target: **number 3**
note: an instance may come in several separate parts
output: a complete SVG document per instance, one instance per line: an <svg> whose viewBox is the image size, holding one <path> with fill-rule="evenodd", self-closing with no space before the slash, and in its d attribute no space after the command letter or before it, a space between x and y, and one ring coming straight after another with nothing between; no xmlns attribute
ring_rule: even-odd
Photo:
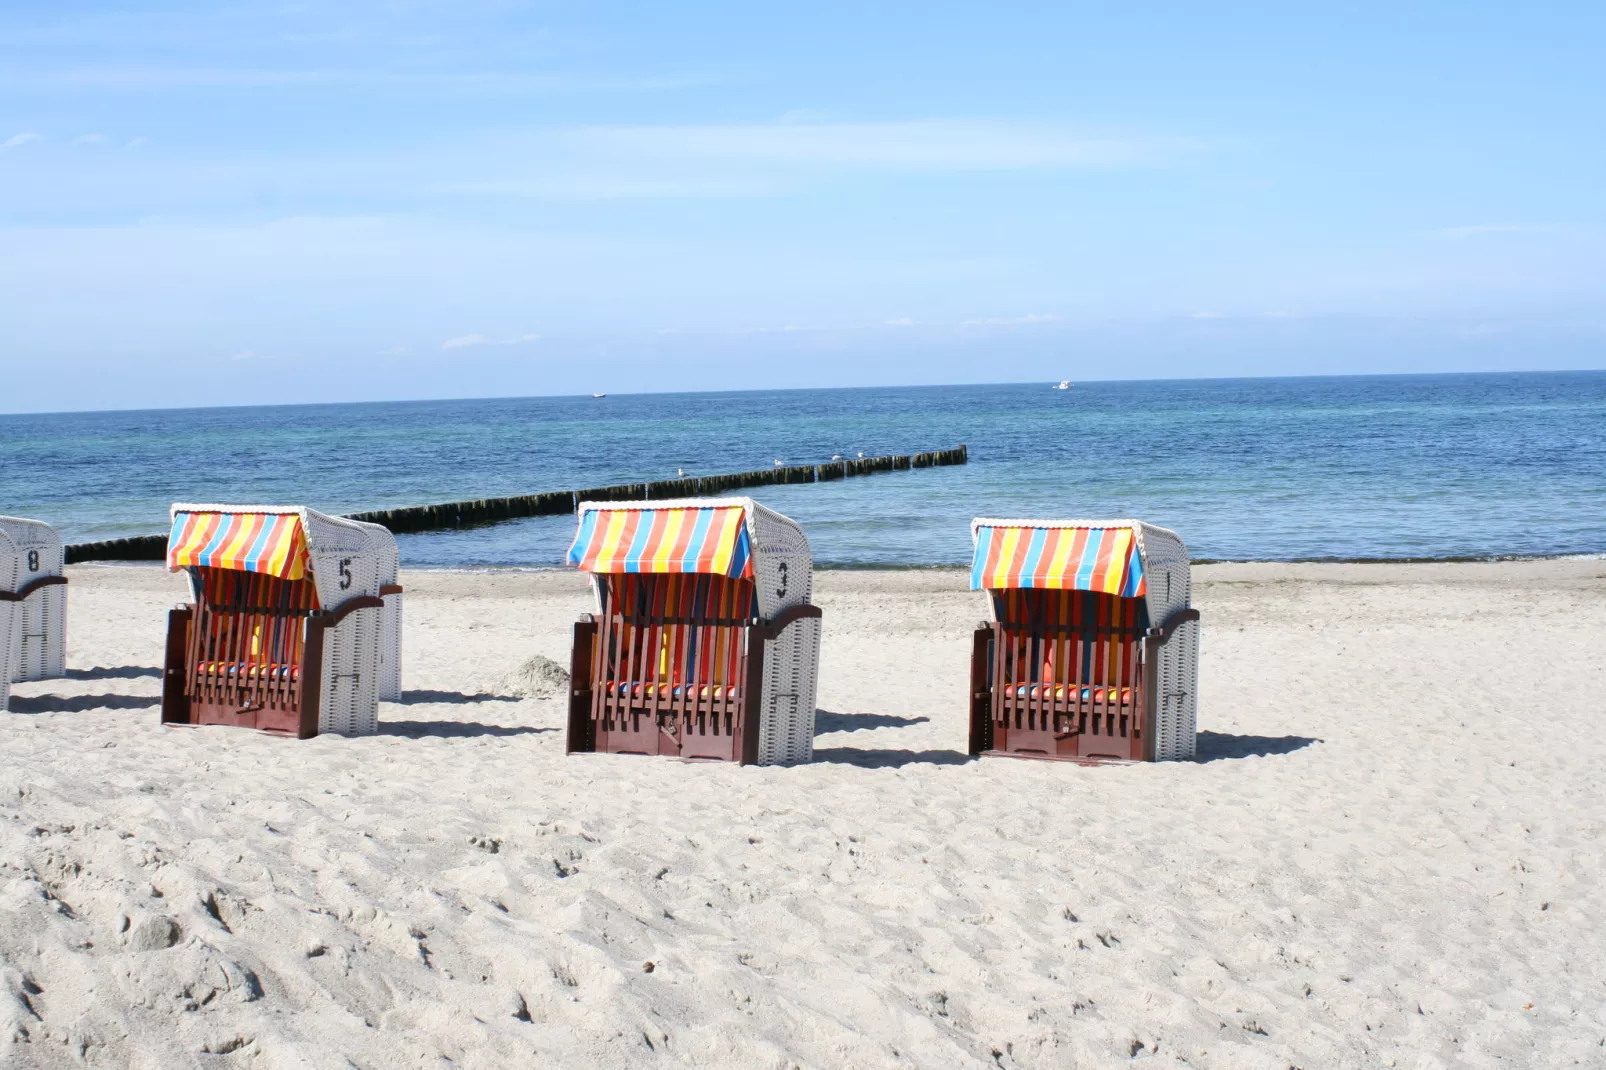
<svg viewBox="0 0 1606 1070"><path fill-rule="evenodd" d="M352 559L348 558L342 558L339 563L338 571L341 578L339 585L339 590L346 590L350 588L353 581L353 577L350 568Z"/></svg>
<svg viewBox="0 0 1606 1070"><path fill-rule="evenodd" d="M778 566L780 581L776 596L778 598L784 598L787 592L788 566L785 562L780 562Z"/></svg>

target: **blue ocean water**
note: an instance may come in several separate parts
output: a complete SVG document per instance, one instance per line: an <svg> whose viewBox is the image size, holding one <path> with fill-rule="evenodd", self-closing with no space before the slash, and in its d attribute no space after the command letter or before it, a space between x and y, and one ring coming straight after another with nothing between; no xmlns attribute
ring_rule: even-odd
<svg viewBox="0 0 1606 1070"><path fill-rule="evenodd" d="M822 565L957 565L969 559L968 521L975 515L1137 517L1178 530L1200 559L1452 558L1606 553L1606 372L1085 383L1062 393L1045 384L541 398L0 416L0 512L47 519L74 542L164 531L170 501L304 503L331 513L675 477L827 460L833 455L904 453L969 444L970 465L884 474L826 484L760 488L752 496L804 523ZM401 537L408 565L556 565L573 533L570 517Z"/></svg>

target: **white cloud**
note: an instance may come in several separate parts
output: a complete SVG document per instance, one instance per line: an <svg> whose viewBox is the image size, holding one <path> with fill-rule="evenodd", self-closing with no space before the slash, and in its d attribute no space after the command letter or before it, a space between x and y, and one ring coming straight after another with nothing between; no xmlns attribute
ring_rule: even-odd
<svg viewBox="0 0 1606 1070"><path fill-rule="evenodd" d="M974 319L961 321L961 326L1008 326L1038 324L1056 321L1059 317L1053 314L1039 314L1033 313L1011 318L1001 317Z"/></svg>
<svg viewBox="0 0 1606 1070"><path fill-rule="evenodd" d="M223 87L241 89L277 89L291 87L345 87L482 96L536 96L593 93L651 93L715 84L721 80L705 76L620 76L559 72L499 72L495 71L427 72L369 69L234 69L207 67L178 67L109 66L105 67L50 69L12 67L0 77L0 85L115 93L177 91Z"/></svg>
<svg viewBox="0 0 1606 1070"><path fill-rule="evenodd" d="M542 337L534 332L503 339L493 339L482 334L475 333L446 340L440 347L444 350L481 346L505 346L537 341Z"/></svg>
<svg viewBox="0 0 1606 1070"><path fill-rule="evenodd" d="M1437 233L1450 237L1469 237L1483 234L1504 233L1551 233L1561 229L1552 224L1478 224L1443 228Z"/></svg>
<svg viewBox="0 0 1606 1070"><path fill-rule="evenodd" d="M104 135L99 133L91 133L74 137L70 143L76 145L99 145L106 144L111 140Z"/></svg>
<svg viewBox="0 0 1606 1070"><path fill-rule="evenodd" d="M0 150L8 150L13 149L32 141L40 140L40 135L33 132L22 132L13 135L0 143Z"/></svg>
<svg viewBox="0 0 1606 1070"><path fill-rule="evenodd" d="M1065 124L995 119L931 119L903 121L817 123L788 121L774 123L587 127L568 132L565 137L581 147L604 154L667 160L739 163L832 169L870 169L936 171L1082 167L1125 162L1146 151L1149 146L1127 136L1097 136Z"/></svg>

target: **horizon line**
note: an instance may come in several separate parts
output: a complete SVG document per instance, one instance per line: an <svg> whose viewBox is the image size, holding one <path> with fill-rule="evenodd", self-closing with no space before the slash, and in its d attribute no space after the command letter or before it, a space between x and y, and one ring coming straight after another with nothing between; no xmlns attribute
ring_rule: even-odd
<svg viewBox="0 0 1606 1070"><path fill-rule="evenodd" d="M967 387L1011 387L1044 383L1052 386L1056 381L1043 378L1007 381L970 381L929 384L888 383L871 385L824 387L763 387L719 390L611 391L602 394L524 394L268 403L227 405L114 408L0 412L0 419L21 417L82 416L136 413L210 412L223 410L463 403L468 402L626 398L775 393L807 393L888 390L940 390ZM1606 374L1606 368L1563 368L1460 371L1333 373L1249 376L1181 376L1130 378L1082 378L1071 384L1186 383L1360 379L1387 379L1538 375L1587 375Z"/></svg>

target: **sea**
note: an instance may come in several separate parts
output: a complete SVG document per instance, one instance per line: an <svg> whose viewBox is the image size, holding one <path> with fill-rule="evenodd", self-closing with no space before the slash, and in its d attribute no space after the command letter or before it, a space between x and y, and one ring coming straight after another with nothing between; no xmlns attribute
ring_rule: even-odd
<svg viewBox="0 0 1606 1070"><path fill-rule="evenodd" d="M73 542L165 532L170 502L303 504L334 513L738 471L968 445L969 464L752 490L751 497L798 520L809 534L817 565L841 567L919 567L968 564L972 517L1139 518L1180 532L1195 560L1449 560L1606 554L1606 372L1568 372L1086 382L1058 391L1050 383L522 398L16 415L0 415L0 512L48 521ZM404 565L451 568L560 566L573 533L573 519L561 516L400 537Z"/></svg>

